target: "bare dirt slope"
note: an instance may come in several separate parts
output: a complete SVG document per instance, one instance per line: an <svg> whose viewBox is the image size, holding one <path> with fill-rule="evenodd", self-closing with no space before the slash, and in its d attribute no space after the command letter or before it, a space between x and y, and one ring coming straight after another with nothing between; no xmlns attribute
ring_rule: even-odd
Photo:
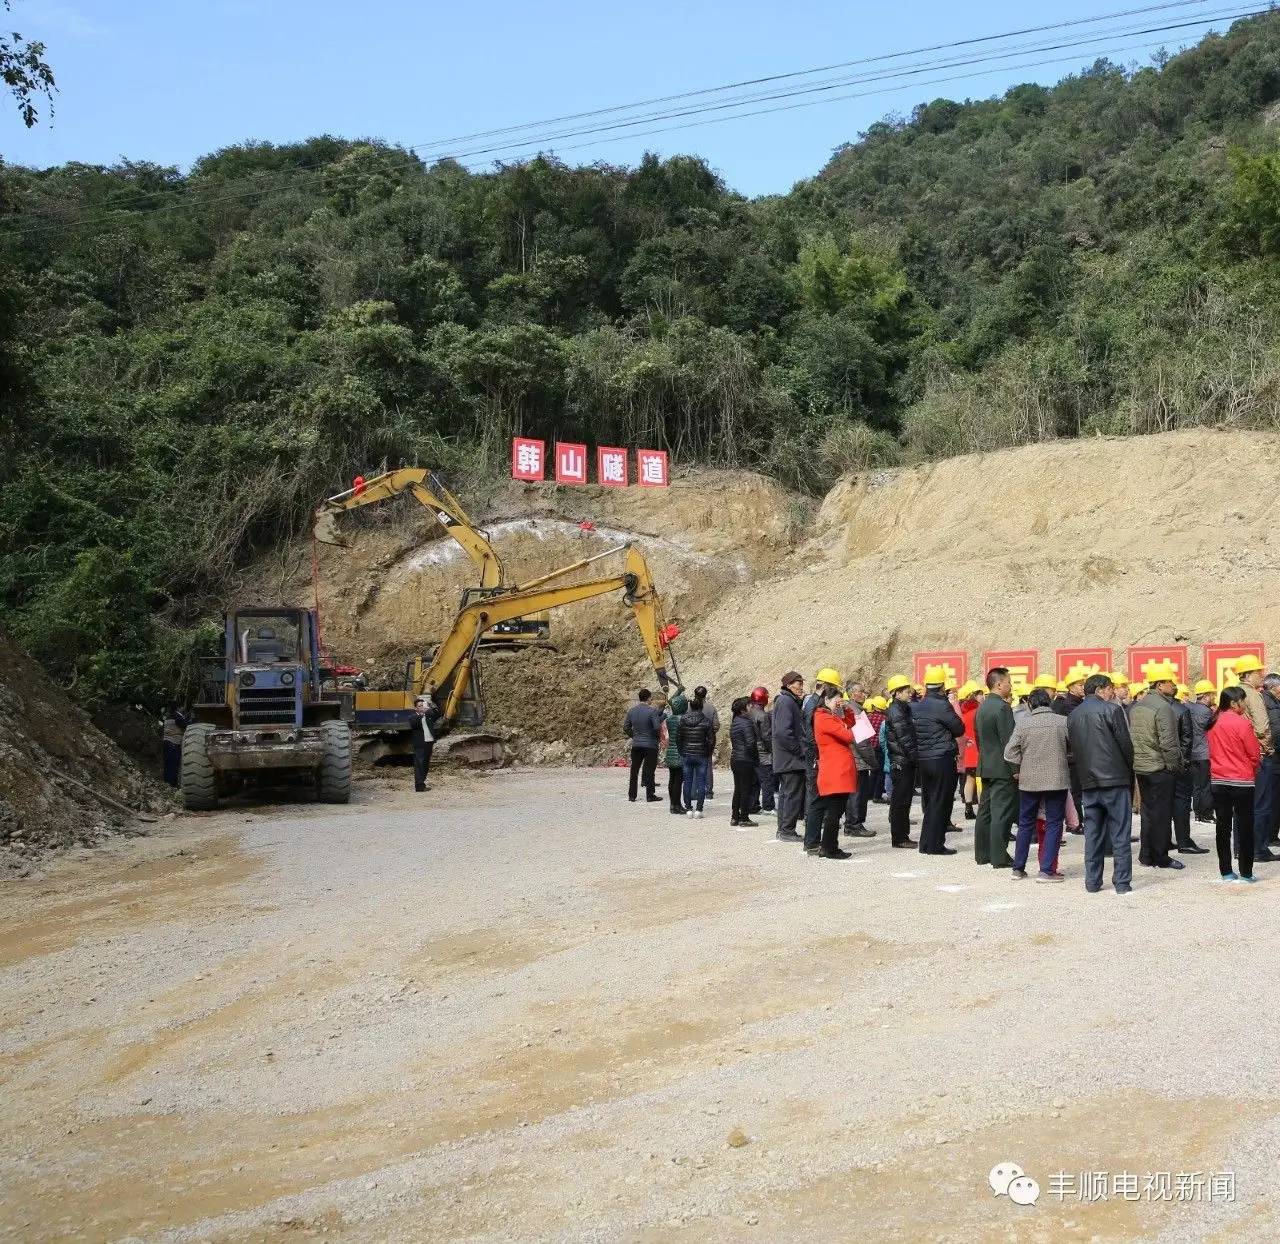
<svg viewBox="0 0 1280 1244"><path fill-rule="evenodd" d="M794 665L808 673L825 664L877 678L910 666L912 652L927 649L966 649L974 662L989 648L1036 648L1049 660L1055 647L1111 644L1119 655L1131 644L1188 642L1193 670L1201 642L1263 639L1274 645L1280 626L1280 599L1268 586L1280 559L1275 536L1280 517L1280 491L1272 480L1280 437L1261 433L1197 431L1139 438L1067 441L846 478L826 497L808 540L778 575L729 595L686 636L685 660L713 683L740 689L759 681L776 687L779 674Z"/></svg>
<svg viewBox="0 0 1280 1244"><path fill-rule="evenodd" d="M576 488L511 484L479 516L506 566L508 581L524 581L632 541L642 549L662 593L668 619L683 628L696 625L724 597L776 572L802 535L815 507L756 474L691 470L667 490ZM399 686L406 659L438 642L452 620L463 588L477 583L479 574L461 549L408 497L344 516L341 531L353 541L350 548L319 547L319 597L325 646L335 655L363 668L380 685ZM633 619L617 593L553 614L554 651L485 655L481 667L492 724L518 727L540 741L561 741L574 749L616 737L624 708L640 682L654 684ZM311 546L301 545L254 567L238 598L309 603L313 600ZM621 554L571 576L566 582L609 575L621 570Z"/></svg>
<svg viewBox="0 0 1280 1244"><path fill-rule="evenodd" d="M160 787L142 774L115 744L108 740L49 678L0 630L0 845L6 865L42 848L93 842L110 830L130 826L133 820L76 786L70 778L95 789L134 809L158 811L169 805Z"/></svg>

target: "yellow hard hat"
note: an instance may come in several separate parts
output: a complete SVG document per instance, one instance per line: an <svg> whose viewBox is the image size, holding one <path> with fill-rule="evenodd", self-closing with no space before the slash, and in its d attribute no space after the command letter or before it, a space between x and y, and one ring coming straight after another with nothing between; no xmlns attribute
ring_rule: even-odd
<svg viewBox="0 0 1280 1244"><path fill-rule="evenodd" d="M1076 664L1069 669L1063 677L1064 688L1086 680L1090 675L1090 671L1083 664Z"/></svg>
<svg viewBox="0 0 1280 1244"><path fill-rule="evenodd" d="M1110 679L1113 685L1117 687L1126 687L1130 685L1130 681L1123 673L1117 672L1112 672L1107 675Z"/></svg>
<svg viewBox="0 0 1280 1244"><path fill-rule="evenodd" d="M924 683L926 687L931 686L945 686L949 681L946 669L944 667L935 665L926 667L924 678Z"/></svg>
<svg viewBox="0 0 1280 1244"><path fill-rule="evenodd" d="M1176 683L1176 692L1177 698L1181 700L1186 698L1190 693L1189 687L1184 683Z"/></svg>
<svg viewBox="0 0 1280 1244"><path fill-rule="evenodd" d="M1164 682L1171 682L1177 685L1177 668L1168 662L1152 667L1148 672L1146 678L1147 683L1152 686Z"/></svg>
<svg viewBox="0 0 1280 1244"><path fill-rule="evenodd" d="M1205 694L1214 694L1217 690L1215 684L1210 680L1202 678L1195 683L1193 690L1194 695L1199 696Z"/></svg>
<svg viewBox="0 0 1280 1244"><path fill-rule="evenodd" d="M912 684L915 691L920 694L924 694L925 689L925 685L921 683L922 684Z"/></svg>
<svg viewBox="0 0 1280 1244"><path fill-rule="evenodd" d="M842 686L842 681L838 672L828 666L819 670L816 676L816 680L834 686Z"/></svg>
<svg viewBox="0 0 1280 1244"><path fill-rule="evenodd" d="M891 695L902 688L911 686L910 680L904 675L898 674L890 677L887 682L886 689Z"/></svg>
<svg viewBox="0 0 1280 1244"><path fill-rule="evenodd" d="M1064 680L1058 680L1055 685L1055 690L1060 693L1064 693L1067 691L1068 683Z"/></svg>
<svg viewBox="0 0 1280 1244"><path fill-rule="evenodd" d="M970 697L983 689L980 684L971 679L963 684L958 690L958 698L962 700Z"/></svg>
<svg viewBox="0 0 1280 1244"><path fill-rule="evenodd" d="M1237 675L1243 673L1259 671L1265 668L1263 664L1256 655L1246 654L1237 660L1232 668Z"/></svg>
<svg viewBox="0 0 1280 1244"><path fill-rule="evenodd" d="M867 702L874 711L882 711L888 706L888 702L882 697L876 695L869 698Z"/></svg>
<svg viewBox="0 0 1280 1244"><path fill-rule="evenodd" d="M1052 690L1056 690L1058 686L1057 680L1050 674L1045 673L1038 675L1031 686L1033 690L1037 688Z"/></svg>

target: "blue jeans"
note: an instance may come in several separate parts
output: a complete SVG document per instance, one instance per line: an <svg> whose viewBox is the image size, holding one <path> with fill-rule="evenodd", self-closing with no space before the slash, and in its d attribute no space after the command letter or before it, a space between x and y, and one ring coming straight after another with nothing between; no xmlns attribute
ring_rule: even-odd
<svg viewBox="0 0 1280 1244"><path fill-rule="evenodd" d="M682 757L683 767L683 796L686 809L696 808L699 812L703 811L708 769L708 758L688 755Z"/></svg>
<svg viewBox="0 0 1280 1244"><path fill-rule="evenodd" d="M1082 794L1085 841L1085 886L1088 891L1097 891L1102 887L1105 846L1109 843L1113 853L1113 883L1117 889L1128 888L1132 880L1132 853L1130 840L1132 816L1132 796L1129 786L1085 789Z"/></svg>
<svg viewBox="0 0 1280 1244"><path fill-rule="evenodd" d="M1267 845L1275 816L1278 778L1275 756L1266 756L1262 759L1255 781L1253 837L1255 858L1269 849Z"/></svg>
<svg viewBox="0 0 1280 1244"><path fill-rule="evenodd" d="M1025 871L1029 855L1030 846L1035 837L1037 812L1042 800L1045 808L1045 835L1042 859L1050 863L1057 858L1062 838L1067 790L1041 792L1019 792L1019 816L1013 863L1014 870ZM1042 866L1041 873L1048 875Z"/></svg>

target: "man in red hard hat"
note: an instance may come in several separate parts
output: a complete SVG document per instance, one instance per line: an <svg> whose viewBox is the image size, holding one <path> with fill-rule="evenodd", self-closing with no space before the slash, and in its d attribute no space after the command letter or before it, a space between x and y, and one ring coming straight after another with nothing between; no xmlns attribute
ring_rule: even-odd
<svg viewBox="0 0 1280 1244"><path fill-rule="evenodd" d="M775 811L775 793L772 763L772 717L769 708L769 695L766 687L758 686L751 692L748 715L757 737L760 753L760 759L757 769L757 780L750 799L749 808L752 813L764 812L771 813Z"/></svg>

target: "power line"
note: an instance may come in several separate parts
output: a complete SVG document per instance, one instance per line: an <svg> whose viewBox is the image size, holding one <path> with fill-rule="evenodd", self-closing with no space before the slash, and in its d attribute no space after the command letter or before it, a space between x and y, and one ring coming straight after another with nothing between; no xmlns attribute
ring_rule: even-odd
<svg viewBox="0 0 1280 1244"><path fill-rule="evenodd" d="M728 104L708 104L700 107L653 114L599 127L582 127L556 135L543 135L526 140L457 154L456 159L548 143L560 137L573 137L621 129L630 131L615 136L571 145L560 150L573 150L634 137L642 137L705 125L855 98L880 93L876 91L863 91L795 104L782 105L656 129L637 131L630 128L647 120L674 119L683 116L695 116L729 107L740 107L747 103L792 98L798 95L833 89L856 82L873 82L914 75L932 68L962 65L977 65L1038 49L1026 47L1014 52L993 52L966 61L934 62L879 74L859 75L847 79L770 94L741 98ZM200 207L287 191L304 175L332 166L333 161L297 163L287 174L288 184L253 188L201 199L167 204L150 210L139 209L139 214L150 216L196 207ZM1104 38L1118 37L1122 34L1159 33L1212 23L1222 19L1255 16L1273 10L1271 5L1266 9L1227 12L1219 11L1186 21L1138 30L1115 31L1061 44L1041 45L1038 50L1056 50L1098 43ZM1000 70L988 70L949 76L887 88L882 93L966 79ZM63 223L46 222L28 225L25 229L6 229L8 237L22 238L63 229ZM100 216L76 222L73 228L82 229L99 224L109 225L117 221L119 211L131 209L126 205L116 205ZM1062 63L1075 57L1059 57L1051 59L1001 67L1006 70L1038 67L1042 65ZM398 161L400 167L416 166L422 162L415 157ZM937 45L941 47L970 45L980 40L964 40L952 45ZM407 153L413 153L430 144L421 144L405 149ZM910 53L894 53L876 59L899 58ZM148 198L151 192L139 192L137 200ZM985 36L982 41L992 41L1005 36ZM1101 49L1100 53L1129 49ZM779 76L797 76L814 70ZM1183 7L1183 6L1151 6L1155 8ZM436 159L450 158L440 154ZM1136 13L1149 10L1131 10ZM1015 36L1021 32L1008 32Z"/></svg>

